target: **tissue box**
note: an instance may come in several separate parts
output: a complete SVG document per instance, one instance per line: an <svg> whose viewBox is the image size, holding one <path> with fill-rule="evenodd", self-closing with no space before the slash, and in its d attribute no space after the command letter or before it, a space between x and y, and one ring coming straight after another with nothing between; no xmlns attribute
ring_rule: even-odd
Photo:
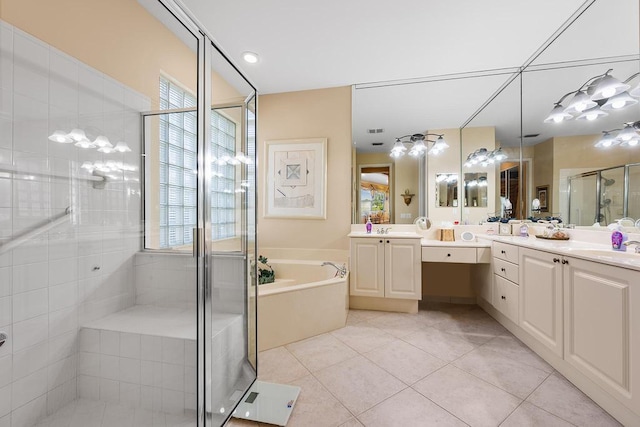
<svg viewBox="0 0 640 427"><path fill-rule="evenodd" d="M455 241L454 230L452 229L439 229L438 232L438 239L441 241Z"/></svg>

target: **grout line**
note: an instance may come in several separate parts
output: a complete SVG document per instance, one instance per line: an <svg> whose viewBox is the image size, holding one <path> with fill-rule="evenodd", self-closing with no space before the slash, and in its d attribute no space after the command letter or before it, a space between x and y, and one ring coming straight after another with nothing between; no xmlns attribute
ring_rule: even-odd
<svg viewBox="0 0 640 427"><path fill-rule="evenodd" d="M552 413L544 408L541 407L529 401L526 400L532 395L556 372L555 368L551 373L549 373L545 379L523 400L523 402L527 402L532 405L539 409L552 415L572 425L576 425L570 421L563 418L558 415Z"/></svg>

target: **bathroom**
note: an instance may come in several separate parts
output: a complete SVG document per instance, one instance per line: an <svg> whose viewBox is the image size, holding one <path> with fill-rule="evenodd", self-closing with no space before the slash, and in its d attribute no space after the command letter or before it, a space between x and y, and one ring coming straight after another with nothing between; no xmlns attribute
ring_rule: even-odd
<svg viewBox="0 0 640 427"><path fill-rule="evenodd" d="M340 329L326 321L313 331L261 346L256 336L255 288L251 262L261 254L272 260L310 261L314 265L326 260L349 266L349 234L361 216L357 207L357 165L391 163L387 152L379 159L368 159L352 141L365 141L356 133L362 129L384 127L386 144L401 135L427 129L360 123L358 112L368 88L345 86L261 95L257 109L253 84L243 79L195 25L177 24L180 10L167 11L158 1L117 1L121 11L96 0L86 9L71 1L43 2L3 0L1 14L0 219L0 239L5 249L0 255L0 330L11 334L0 350L0 426L30 426L79 401L98 402L89 409L102 415L103 425L117 425L124 415L140 416L135 425L152 425L155 416L163 419L158 425L190 425L202 415L213 425L223 424L242 393L227 401L233 390L245 390L256 377L257 353L265 349L262 372L270 376L278 367L273 358L292 363L292 373L304 373L290 356L303 353L293 342L317 333L346 355L352 354L327 331ZM520 90L530 97L545 70L532 67L497 94L486 110L478 110L511 74L477 75L455 81L460 85L487 87L456 119L428 123L430 133L443 134L451 148L439 158L425 157L424 165L406 156L392 165L392 232L411 226L415 217L427 215L437 227L446 222L477 224L500 211L502 169L487 170L488 192L476 199L436 202L436 174L460 173L456 192L462 194L465 173L482 174L484 170L464 171L461 159L478 148L502 145L512 164L529 164L527 194L515 193L513 217L560 215L569 219L569 200L562 183L579 174L594 171L615 182L603 189L602 212L585 213L585 219L639 217L631 191L624 208L625 174L634 177L630 151L613 151L594 170L577 165L555 167L572 173L543 178L535 157L578 158L559 138L551 153L522 142L519 136L536 133L537 129L517 129L506 134L491 134L491 108L509 105L504 121L520 124ZM256 160L265 154L265 141L326 137L327 202L321 219L296 219L265 216L262 195L267 194L267 169L255 169ZM442 278L435 283L421 282L424 303L461 303L464 319L482 315L468 303L476 300L473 266L421 263L422 276ZM165 129L172 130L180 122L183 141L204 147L208 131L212 140L232 142L207 149L216 159L200 174L188 174L206 162L192 150L177 161L171 145L159 147ZM352 311L347 318L348 296L343 285L333 297L336 322L401 325L407 317L378 311ZM309 392L319 402L329 394L316 378L307 374L280 379L302 384L301 408L310 407ZM335 425L373 422L371 413L335 401ZM450 92L452 82L427 81L425 99ZM531 212L531 200L548 185L547 211ZM559 84L545 110L573 86ZM216 124L198 136L188 130L216 120ZM216 332L210 337L196 327L198 318ZM179 189L166 185L165 174L184 183ZM202 63L211 63L211 75L198 75ZM198 365L197 354L209 354L209 366ZM212 400L200 402L198 390L206 389ZM171 206L175 198L186 199L189 192L191 203ZM200 117L194 112L201 105L213 105ZM409 204L400 196L407 190L414 196ZM437 102L424 116L437 117ZM600 197L593 177L593 204ZM194 373L201 368L210 375L199 379ZM297 411L291 424L303 425ZM196 13L199 2L185 2ZM608 175L604 168L624 166ZM425 398L411 395L409 401L418 402ZM211 193L195 191L211 185ZM256 220L260 247L256 249ZM563 75L558 82L575 81ZM388 389L399 391L392 380ZM197 210L204 203L213 209Z"/></svg>

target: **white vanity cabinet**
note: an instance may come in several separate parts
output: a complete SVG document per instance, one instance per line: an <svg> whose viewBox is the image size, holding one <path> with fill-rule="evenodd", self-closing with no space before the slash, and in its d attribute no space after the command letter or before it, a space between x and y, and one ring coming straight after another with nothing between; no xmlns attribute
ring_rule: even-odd
<svg viewBox="0 0 640 427"><path fill-rule="evenodd" d="M520 248L519 255L520 312L519 317L519 325L526 331L560 357L563 357L563 267L564 258L556 254L525 248Z"/></svg>
<svg viewBox="0 0 640 427"><path fill-rule="evenodd" d="M350 238L351 268L350 275L350 296L357 296L420 300L422 295L421 286L421 247L419 238L394 238L371 236L373 237Z"/></svg>
<svg viewBox="0 0 640 427"><path fill-rule="evenodd" d="M640 418L640 317L640 272L564 256L564 348L564 358L568 363L630 408L634 408Z"/></svg>
<svg viewBox="0 0 640 427"><path fill-rule="evenodd" d="M492 262L494 275L492 298L492 305L499 311L512 321L518 324L519 309L518 258L519 249L517 246L506 244L499 242L493 242L493 249L492 247L493 258Z"/></svg>

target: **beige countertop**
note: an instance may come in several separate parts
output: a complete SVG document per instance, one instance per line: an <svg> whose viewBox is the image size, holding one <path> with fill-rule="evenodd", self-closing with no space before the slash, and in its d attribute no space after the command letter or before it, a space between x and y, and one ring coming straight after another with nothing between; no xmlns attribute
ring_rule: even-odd
<svg viewBox="0 0 640 427"><path fill-rule="evenodd" d="M634 247L629 247L626 252L615 251L611 249L611 246L575 240L565 240L555 241L536 238L535 236L524 237L503 235L481 235L481 239L496 241L528 248L540 250L558 254L564 256L572 257L640 271L640 254L634 253Z"/></svg>

